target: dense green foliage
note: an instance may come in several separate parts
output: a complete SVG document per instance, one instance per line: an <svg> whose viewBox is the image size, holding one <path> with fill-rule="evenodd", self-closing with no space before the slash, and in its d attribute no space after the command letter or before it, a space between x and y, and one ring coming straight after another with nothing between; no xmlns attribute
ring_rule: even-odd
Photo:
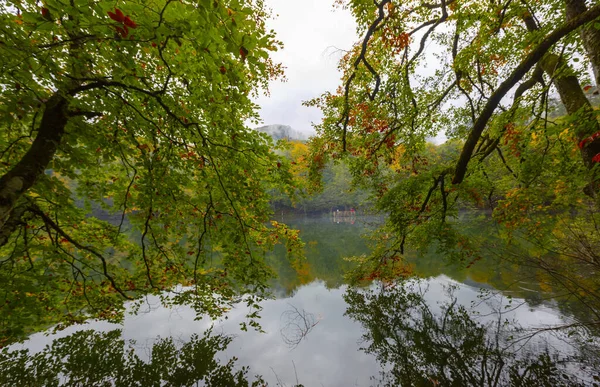
<svg viewBox="0 0 600 387"><path fill-rule="evenodd" d="M346 163L338 163L330 162L323 168L321 180L316 188L308 179L309 169L308 149L306 144L298 141L290 141L281 143L288 149L280 153L292 164L292 172L300 183L297 187L297 196L292 199L282 194L273 197L272 204L276 212L281 211L303 213L330 213L336 210L343 210L347 211L360 208L362 214L369 211L372 205L369 190L355 187L352 183L353 178Z"/></svg>
<svg viewBox="0 0 600 387"><path fill-rule="evenodd" d="M295 234L282 224L270 225L269 191L293 192L289 163L273 152L270 138L246 127L244 123L257 117L251 96L282 72L268 57L280 45L263 25L267 15L261 0L193 1L158 0L117 2L89 0L36 2L32 0L3 2L0 6L0 282L0 346L22 337L28 332L61 322L68 324L92 317L119 320L124 309L122 302L148 293L163 294L165 301L190 303L199 313L220 314L242 293L251 293L250 304L265 291L264 282L273 274L264 262L261 251L287 239L290 251L299 243ZM162 293L180 284L178 292Z"/></svg>
<svg viewBox="0 0 600 387"><path fill-rule="evenodd" d="M375 190L378 210L389 215L387 223L373 238L381 241L370 257L358 259L364 269L353 279L390 279L412 271L401 267L407 251L438 250L450 261L472 267L491 249L480 239L466 232L458 217L462 211L477 208L493 209L494 231L502 241L494 247L499 254L504 250L514 263L536 267L545 274L536 274L546 290L557 289L584 304L590 313L584 324L600 321L598 297L600 258L599 200L600 182L600 125L597 111L587 98L599 92L586 72L591 66L598 85L600 64L600 4L596 1L568 0L502 3L461 0L442 1L437 3L353 0L340 2L354 14L362 39L342 58L343 83L336 93L327 93L307 104L321 107L325 115L311 148L313 179L331 159L345 159L358 185ZM448 141L438 146L430 145L429 138L444 135ZM511 244L524 242L529 247L512 255ZM559 98L565 113L559 117L554 98Z"/></svg>
<svg viewBox="0 0 600 387"><path fill-rule="evenodd" d="M371 237L373 252L352 258L361 268L349 277L355 283L383 280L383 294L348 292L349 315L366 325L370 349L385 362L403 365L390 383L411 379L479 384L489 380L526 383L535 378L554 384L575 378L556 370L547 355L528 359L491 346L485 329L452 303L443 307L441 319L423 309L422 297L397 288L396 278L429 271L421 257L442 254L450 262L469 269L489 259L490 250L535 279L535 286L548 294L566 296L563 308L577 318L570 328L595 327L600 320L600 122L590 99L600 81L600 4L595 0L506 1L443 0L439 3L355 0L337 2L351 10L363 38L342 58L343 82L339 89L307 103L321 108L325 116L309 148L301 142L273 143L269 137L245 126L258 119L252 98L283 72L268 56L280 46L264 24L268 15L262 0L131 1L81 0L16 1L0 3L0 332L0 348L50 326L60 328L92 318L121 321L129 299L133 313L145 294L159 295L164 303L190 304L198 314L216 317L243 299L249 305L248 324L257 328L259 304L276 269L283 275L286 295L296 286L318 278L339 286L338 270L355 264L341 259L338 247L354 246L356 255L365 251L362 242L344 237L305 246L332 260L303 261L298 233L272 218L272 209L293 208L306 212L329 212L373 204L387 220ZM156 344L149 364L127 351L116 333L80 333L58 341L40 355L1 355L12 371L3 377L17 379L32 375L31 383L54 383L61 373L77 383L81 376L130 384L142 373L152 379L143 383L168 383L171 376L224 383L245 385L245 371L207 361L217 374L191 368L182 374L180 366L200 348L211 357L230 341L220 338L195 338L179 350L170 339ZM490 211L493 239L483 235L478 221L467 225L462 214L473 209ZM511 283L513 278L474 269L463 277L493 285ZM71 363L78 356L100 366L77 375ZM453 352L465 355L453 365L470 369L449 375L445 367ZM443 134L448 141L436 146L429 139ZM335 224L354 221L353 214L334 219ZM99 352L110 365L121 364L119 371L98 361ZM114 351L101 347L117 341ZM557 93L564 111L552 100ZM304 196L322 187L315 197ZM595 80L586 75L591 66Z"/></svg>

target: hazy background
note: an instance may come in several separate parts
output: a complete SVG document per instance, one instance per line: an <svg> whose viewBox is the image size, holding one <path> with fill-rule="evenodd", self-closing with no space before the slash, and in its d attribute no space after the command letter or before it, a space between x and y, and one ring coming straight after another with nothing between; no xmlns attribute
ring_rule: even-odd
<svg viewBox="0 0 600 387"><path fill-rule="evenodd" d="M262 96L256 101L261 107L260 114L264 125L283 124L308 135L315 133L310 124L320 122L322 115L319 109L302 106L302 102L318 96L326 91L334 91L340 84L341 73L337 69L338 60L345 54L338 49L348 50L358 38L355 29L356 25L349 11L333 7L333 0L266 0L265 4L272 10L273 18L268 21L268 28L276 31L278 39L284 43L284 49L273 54L273 61L284 64L287 82L272 82L270 89L270 96Z"/></svg>

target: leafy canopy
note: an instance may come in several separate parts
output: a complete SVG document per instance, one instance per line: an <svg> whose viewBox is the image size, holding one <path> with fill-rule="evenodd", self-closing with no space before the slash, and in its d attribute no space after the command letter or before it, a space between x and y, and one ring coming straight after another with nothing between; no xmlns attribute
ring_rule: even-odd
<svg viewBox="0 0 600 387"><path fill-rule="evenodd" d="M123 301L149 293L161 294L165 302L190 303L200 313L219 314L245 293L255 294L247 299L251 306L264 291L264 281L273 274L263 261L263 251L289 237L289 250L300 245L295 233L282 224L268 225L270 211L267 190L293 192L289 163L273 153L270 138L244 126L258 117L251 96L281 74L281 68L270 61L269 54L280 46L264 25L267 14L261 0L137 1L118 2L99 0L43 1L7 1L0 4L0 284L0 346L31 332L59 322L69 324L91 317L119 320L124 310Z"/></svg>
<svg viewBox="0 0 600 387"><path fill-rule="evenodd" d="M510 240L518 232L545 248L547 253L564 244L564 236L556 232L572 214L580 214L590 227L586 244L598 247L600 235L594 222L597 218L600 162L600 127L597 111L590 102L596 89L586 70L591 67L598 85L600 70L600 5L597 1L555 0L506 2L457 0L443 0L436 2L381 0L350 0L337 3L353 12L362 38L341 60L342 83L336 93L327 93L306 104L321 107L325 117L317 127L320 136L311 145L312 172L315 179L330 159L347 159L358 185L371 188L379 210L389 215L387 225L378 232L379 244L370 258L361 260L367 273L360 273L356 278L393 277L403 272L398 263L408 247L423 252L430 248L441 250L453 260L463 262L469 267L479 260L482 246L463 233L457 219L460 209L491 208L503 236ZM592 272L597 262L573 251L580 273ZM448 140L438 147L427 142L437 135ZM557 97L565 109L558 116Z"/></svg>

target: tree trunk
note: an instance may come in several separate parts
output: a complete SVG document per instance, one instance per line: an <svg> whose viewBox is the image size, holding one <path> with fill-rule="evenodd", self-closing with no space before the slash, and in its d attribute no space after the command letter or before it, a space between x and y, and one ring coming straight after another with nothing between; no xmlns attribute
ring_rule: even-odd
<svg viewBox="0 0 600 387"><path fill-rule="evenodd" d="M596 86L600 88L600 29L598 29L592 24L588 24L587 26L583 26L579 31L583 45L591 64L594 75ZM585 4L585 0L565 0L566 10L566 17L568 21L587 11L587 7Z"/></svg>
<svg viewBox="0 0 600 387"><path fill-rule="evenodd" d="M54 156L62 138L68 118L66 108L68 103L65 97L56 92L45 104L45 108L37 135L30 148L14 167L0 178L0 230L4 233L11 230L6 230L4 226L14 225L14 221L10 221L11 213L17 202L26 191L31 188L37 179L46 169Z"/></svg>
<svg viewBox="0 0 600 387"><path fill-rule="evenodd" d="M577 77L569 66L557 55L549 51L540 62L542 69L553 79L559 93L561 100L565 107L568 114L577 114L579 119L575 131L578 143L596 133L600 132L600 124L596 117L596 113L585 95ZM592 160L594 156L600 153L600 137L590 142L586 142L581 149L581 153L584 163L590 170L595 164ZM531 15L527 15L523 18L529 31L534 31L539 28ZM594 184L587 193L594 197L598 191L598 179L594 178ZM579 0L565 0L568 2L576 2Z"/></svg>
<svg viewBox="0 0 600 387"><path fill-rule="evenodd" d="M579 119L575 128L575 133L579 142L595 133L600 132L600 124L596 117L596 113L584 93L578 79L561 59L557 54L549 53L540 63L541 67L550 77L554 76L557 70L563 73L556 76L554 82L558 90L561 100L569 114L577 114ZM596 154L600 153L600 138L591 142L587 142L581 149L581 153L586 167L591 168L596 164L591 160Z"/></svg>
<svg viewBox="0 0 600 387"><path fill-rule="evenodd" d="M476 146L480 139L482 134L494 112L508 92L519 82L534 65L538 64L557 42L572 32L584 25L594 21L600 17L600 4L598 4L571 20L558 27L548 34L539 43L521 62L490 96L473 125L463 147L455 168L452 184L460 184L464 179L467 169L468 164L472 157ZM531 15L524 12L523 18L529 30L537 30L537 24Z"/></svg>

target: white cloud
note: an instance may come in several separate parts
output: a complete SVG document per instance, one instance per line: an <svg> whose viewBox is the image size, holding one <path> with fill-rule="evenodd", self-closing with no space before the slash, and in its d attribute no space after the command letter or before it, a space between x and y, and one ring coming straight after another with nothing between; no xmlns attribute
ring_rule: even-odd
<svg viewBox="0 0 600 387"><path fill-rule="evenodd" d="M266 6L272 9L274 18L269 21L267 27L276 31L278 39L284 43L284 49L273 54L273 59L286 67L287 82L272 82L270 89L270 96L262 96L256 102L261 106L260 115L265 124L283 124L304 132L312 132L311 122L319 123L321 116L319 109L302 106L302 102L318 96L326 91L333 91L339 86L341 74L337 71L337 63L341 56L334 48L348 50L357 39L355 22L348 11L338 8L333 8L333 1L313 0L266 0Z"/></svg>

